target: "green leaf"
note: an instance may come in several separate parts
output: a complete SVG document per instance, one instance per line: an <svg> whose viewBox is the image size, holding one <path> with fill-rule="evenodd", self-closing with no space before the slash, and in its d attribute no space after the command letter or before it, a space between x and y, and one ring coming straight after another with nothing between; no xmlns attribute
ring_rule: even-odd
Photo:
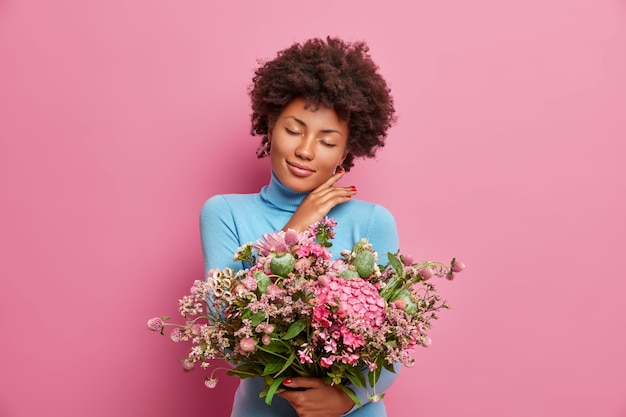
<svg viewBox="0 0 626 417"><path fill-rule="evenodd" d="M258 377L259 375L258 373L254 372L244 371L240 371L236 369L232 369L227 372L228 375L232 376L236 376L240 378L241 379Z"/></svg>
<svg viewBox="0 0 626 417"><path fill-rule="evenodd" d="M307 326L307 325L304 321L300 319L293 323L291 325L284 336L282 338L283 340L287 340L291 339L295 337L303 331Z"/></svg>
<svg viewBox="0 0 626 417"><path fill-rule="evenodd" d="M339 384L338 387L342 389L355 404L360 408L361 406L360 400L358 398L351 389L350 389L342 384Z"/></svg>
<svg viewBox="0 0 626 417"><path fill-rule="evenodd" d="M170 319L170 316L163 316L160 318L164 321L166 321Z"/></svg>
<svg viewBox="0 0 626 417"><path fill-rule="evenodd" d="M271 375L277 373L283 366L284 360L276 360L269 362L265 367L262 374L263 376L267 375Z"/></svg>
<svg viewBox="0 0 626 417"><path fill-rule="evenodd" d="M254 328L266 319L266 315L265 311L259 311L252 316L251 324Z"/></svg>
<svg viewBox="0 0 626 417"><path fill-rule="evenodd" d="M401 261L393 254L389 252L388 251L387 255L389 263L399 275L401 275L403 271L403 269Z"/></svg>
<svg viewBox="0 0 626 417"><path fill-rule="evenodd" d="M383 361L383 367L387 370L393 373L397 373L396 372L392 362L391 364L386 361Z"/></svg>
<svg viewBox="0 0 626 417"><path fill-rule="evenodd" d="M280 375L283 372L292 364L296 357L295 352L292 352L292 354L290 356L279 371L276 374L276 376Z"/></svg>
<svg viewBox="0 0 626 417"><path fill-rule="evenodd" d="M240 365L235 368L228 371L227 374L233 376L237 376L242 379L246 378L255 377L259 377L260 368L259 364L245 363Z"/></svg>
<svg viewBox="0 0 626 417"><path fill-rule="evenodd" d="M271 405L272 400L274 395L282 383L286 378L287 377L279 377L277 378L276 378L267 391L265 402L267 405Z"/></svg>
<svg viewBox="0 0 626 417"><path fill-rule="evenodd" d="M365 376L361 370L359 369L355 369L356 372L351 372L347 371L345 376L348 378L353 385L360 388L365 386L366 384Z"/></svg>
<svg viewBox="0 0 626 417"><path fill-rule="evenodd" d="M379 365L379 367L373 370L368 372L368 378L370 386L373 387L375 386L379 379L382 371L382 369Z"/></svg>

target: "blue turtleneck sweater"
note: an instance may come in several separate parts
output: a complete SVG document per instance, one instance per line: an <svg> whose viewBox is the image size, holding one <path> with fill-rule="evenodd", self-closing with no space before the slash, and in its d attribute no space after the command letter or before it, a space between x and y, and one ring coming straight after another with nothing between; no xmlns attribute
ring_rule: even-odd
<svg viewBox="0 0 626 417"><path fill-rule="evenodd" d="M248 242L256 242L264 234L283 229L307 194L292 191L284 186L272 172L271 181L256 194L230 194L212 196L202 207L200 217L200 228L205 268L205 272L212 268L220 268L229 267L236 270L243 268L242 263L233 261L233 255L237 248ZM390 212L380 205L358 200L352 200L336 206L327 215L337 220L336 236L330 249L336 259L342 249L350 249L362 237L367 238L380 255L398 251L398 237L395 222ZM241 380L235 395L231 417L297 417L295 411L287 401L278 396L273 397L272 406L267 406L259 394L263 389L263 378L249 378ZM350 386L362 403L362 408L355 407L347 414L353 417L386 417L384 402L369 402L366 389ZM376 393L381 394L395 381L396 374L384 370L376 386Z"/></svg>

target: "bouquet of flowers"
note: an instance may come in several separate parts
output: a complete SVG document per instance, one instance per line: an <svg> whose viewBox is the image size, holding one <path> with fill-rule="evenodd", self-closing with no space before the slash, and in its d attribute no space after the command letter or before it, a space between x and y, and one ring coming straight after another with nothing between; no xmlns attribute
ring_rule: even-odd
<svg viewBox="0 0 626 417"><path fill-rule="evenodd" d="M358 406L360 400L344 385L349 382L358 387L365 387L368 381L374 391L369 397L374 401L383 397L374 390L383 368L392 371L396 362L408 367L413 365L412 351L418 346L430 346L431 340L426 334L439 309L450 308L440 297L430 279L437 276L451 279L465 267L453 258L449 265L436 262L414 262L410 257L399 252L386 254L387 264L378 264L378 254L367 240L361 239L353 248L341 251L341 257L333 260L329 249L336 225L334 219L326 218L302 233L290 230L265 235L256 244L248 243L239 248L234 255L234 260L245 262L250 267L237 271L228 268L209 270L207 280L194 282L190 293L179 300L179 311L185 320L185 324L169 323L169 317L153 318L148 321L148 329L163 333L165 326L172 326L171 341L192 343L188 355L182 362L184 371L192 371L198 362L203 369L210 368L212 359L223 359L234 366L227 373L242 378L265 377L265 400L269 405L284 379L295 376L324 378L328 383L339 385ZM215 369L204 381L208 388L216 387Z"/></svg>

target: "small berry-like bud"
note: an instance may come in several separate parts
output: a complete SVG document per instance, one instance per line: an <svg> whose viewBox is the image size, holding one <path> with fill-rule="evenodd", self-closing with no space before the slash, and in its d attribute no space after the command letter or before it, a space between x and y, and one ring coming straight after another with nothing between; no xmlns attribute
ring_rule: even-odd
<svg viewBox="0 0 626 417"><path fill-rule="evenodd" d="M255 350L255 340L250 337L246 337L242 339L241 338L239 345L242 352L247 353L251 352Z"/></svg>
<svg viewBox="0 0 626 417"><path fill-rule="evenodd" d="M406 301L402 299L398 299L394 301L393 300L393 305L400 310L405 310L407 305Z"/></svg>
<svg viewBox="0 0 626 417"><path fill-rule="evenodd" d="M189 360L186 360L182 362L182 364L183 370L186 372L190 372L194 370L195 368L195 364L193 361Z"/></svg>
<svg viewBox="0 0 626 417"><path fill-rule="evenodd" d="M427 267L419 270L419 275L425 280L427 280L433 277L434 275L434 273L432 269Z"/></svg>
<svg viewBox="0 0 626 417"><path fill-rule="evenodd" d="M148 329L154 331L162 331L163 327L163 322L161 318L156 317L148 320L147 325Z"/></svg>
<svg viewBox="0 0 626 417"><path fill-rule="evenodd" d="M180 328L174 328L170 334L170 337L173 342L179 342L183 340L183 333Z"/></svg>
<svg viewBox="0 0 626 417"><path fill-rule="evenodd" d="M452 266L452 271L457 273L462 271L465 267L465 264L461 262L455 260Z"/></svg>
<svg viewBox="0 0 626 417"><path fill-rule="evenodd" d="M212 389L216 387L218 380L217 378L212 378L206 377L205 380L205 386L208 388Z"/></svg>

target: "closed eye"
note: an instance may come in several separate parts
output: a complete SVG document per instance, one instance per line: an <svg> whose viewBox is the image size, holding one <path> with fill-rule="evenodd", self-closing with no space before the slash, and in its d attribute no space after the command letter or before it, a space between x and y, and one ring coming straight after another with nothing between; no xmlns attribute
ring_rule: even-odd
<svg viewBox="0 0 626 417"><path fill-rule="evenodd" d="M301 134L298 132L292 130L288 128L285 128L286 132L290 135L296 136L300 136Z"/></svg>

